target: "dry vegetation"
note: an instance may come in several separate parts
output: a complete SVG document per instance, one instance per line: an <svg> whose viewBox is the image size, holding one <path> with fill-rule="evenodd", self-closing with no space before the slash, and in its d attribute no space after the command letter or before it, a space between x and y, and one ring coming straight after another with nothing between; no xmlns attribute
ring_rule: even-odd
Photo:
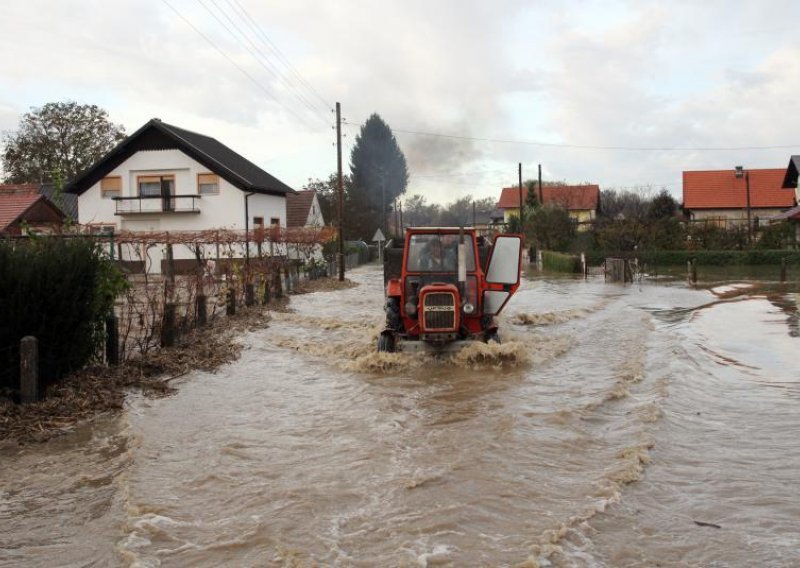
<svg viewBox="0 0 800 568"><path fill-rule="evenodd" d="M243 332L266 328L271 318L270 311L289 311L289 298L273 299L271 304L242 309L233 317L216 317L205 327L193 330L181 336L176 347L153 350L141 357L129 359L118 367L90 366L49 389L44 400L36 403L20 405L0 400L0 442L21 444L44 441L69 431L78 423L104 413L117 412L123 408L126 392L138 390L148 396L165 396L176 392L170 381L195 370L212 371L239 358L241 344L236 340ZM294 293L298 294L320 291L334 291L355 286L353 282L324 278L302 282Z"/></svg>

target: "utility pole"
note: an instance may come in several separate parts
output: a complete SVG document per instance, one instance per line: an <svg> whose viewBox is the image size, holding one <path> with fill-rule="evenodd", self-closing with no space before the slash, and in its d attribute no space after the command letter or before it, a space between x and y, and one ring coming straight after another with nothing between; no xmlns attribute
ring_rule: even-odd
<svg viewBox="0 0 800 568"><path fill-rule="evenodd" d="M542 171L541 164L538 164L538 178L539 200L539 205L542 206L543 204L543 199L542 176Z"/></svg>
<svg viewBox="0 0 800 568"><path fill-rule="evenodd" d="M523 202L522 179L522 165L520 162L518 165L518 171L519 193L519 212L520 230L522 229L523 221Z"/></svg>
<svg viewBox="0 0 800 568"><path fill-rule="evenodd" d="M338 228L338 280L343 282L345 273L344 258L343 221L343 189L342 166L341 133L341 110L340 103L336 102L336 121L337 143L337 194Z"/></svg>
<svg viewBox="0 0 800 568"><path fill-rule="evenodd" d="M400 238L404 238L404 224L403 217L402 202L398 197L399 213L400 230L399 234Z"/></svg>

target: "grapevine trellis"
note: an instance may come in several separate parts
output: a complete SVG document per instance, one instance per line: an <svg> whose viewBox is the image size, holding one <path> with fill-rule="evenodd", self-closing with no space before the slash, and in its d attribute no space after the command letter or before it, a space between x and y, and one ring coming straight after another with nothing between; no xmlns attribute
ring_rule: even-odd
<svg viewBox="0 0 800 568"><path fill-rule="evenodd" d="M120 354L122 358L145 354L163 343L163 330L167 305L174 314L176 329L187 329L197 325L199 320L213 317L231 300L236 304L262 303L282 294L283 282L300 277L301 272L313 278L324 269L319 253L322 245L333 238L333 231L328 227L275 228L257 228L250 232L232 230L124 232L114 234L109 248L117 259L127 258L142 269L128 272L131 285L116 306L120 344ZM180 270L176 269L174 252L181 247L189 251L193 260L183 259ZM155 258L159 258L165 249L166 254L163 264L164 270L151 270Z"/></svg>

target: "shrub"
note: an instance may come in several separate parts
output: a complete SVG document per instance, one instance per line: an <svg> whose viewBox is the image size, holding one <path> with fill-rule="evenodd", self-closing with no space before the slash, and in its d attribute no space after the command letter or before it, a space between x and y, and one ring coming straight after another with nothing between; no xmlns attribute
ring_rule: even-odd
<svg viewBox="0 0 800 568"><path fill-rule="evenodd" d="M571 273L581 273L581 264L579 256L549 251L542 251L542 268L549 270Z"/></svg>
<svg viewBox="0 0 800 568"><path fill-rule="evenodd" d="M40 237L18 242L0 241L0 368L3 372L0 378L0 386L13 390L19 390L19 341L27 335L37 337L39 346L39 370L43 387L59 380L67 374L82 367L96 354L104 342L104 319L112 311L115 298L127 287L127 282L119 270L104 256L99 247L91 238Z"/></svg>

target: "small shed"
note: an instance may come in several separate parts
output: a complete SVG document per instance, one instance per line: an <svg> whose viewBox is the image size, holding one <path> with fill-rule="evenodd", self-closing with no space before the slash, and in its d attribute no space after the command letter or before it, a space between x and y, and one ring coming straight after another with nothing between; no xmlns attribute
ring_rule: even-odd
<svg viewBox="0 0 800 568"><path fill-rule="evenodd" d="M14 236L22 234L23 226L27 226L35 232L51 232L61 225L66 218L65 213L43 195L35 193L0 192L0 236Z"/></svg>

